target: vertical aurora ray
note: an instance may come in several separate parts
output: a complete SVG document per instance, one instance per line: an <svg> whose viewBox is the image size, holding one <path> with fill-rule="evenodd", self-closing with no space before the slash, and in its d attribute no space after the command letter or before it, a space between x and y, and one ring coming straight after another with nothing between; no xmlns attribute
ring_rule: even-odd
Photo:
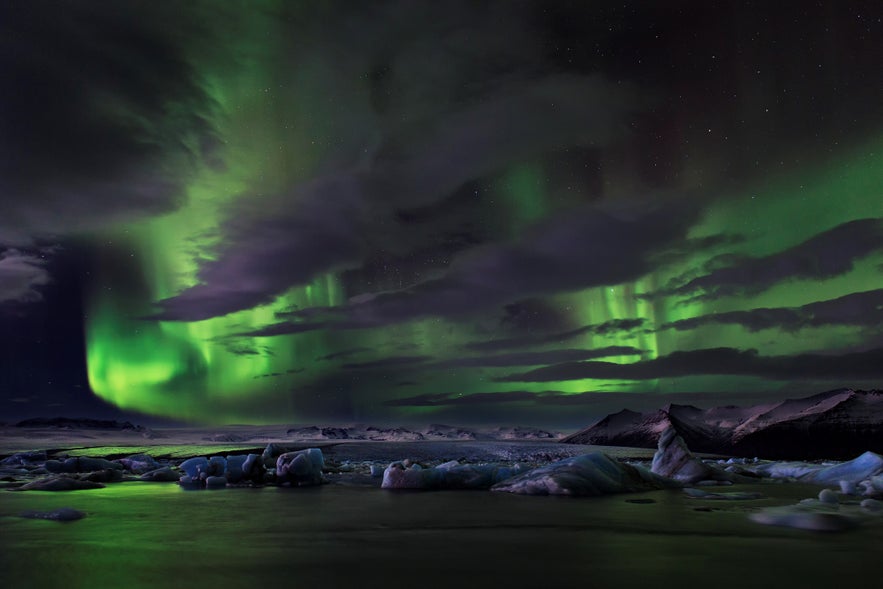
<svg viewBox="0 0 883 589"><path fill-rule="evenodd" d="M228 337L235 333L271 323L276 312L318 304L328 306L340 303L334 276L322 276L310 285L292 289L271 304L217 318L192 323L147 321L139 318L150 311L150 302L167 294L160 286L170 284L175 273L171 272L165 276L146 275L145 284L154 286L139 293L115 292L115 276L104 277L106 286L90 294L86 332L88 376L91 388L96 394L120 407L152 414L200 421L231 421L240 418L256 421L270 419L274 406L259 403L282 386L290 390L296 378L320 376L322 367L311 362L316 353L328 348L327 336L322 332L303 333L296 338ZM171 247L173 240L166 239L157 244L146 240L135 246L153 254L157 246ZM142 265L142 271L162 266L155 263Z"/></svg>
<svg viewBox="0 0 883 589"><path fill-rule="evenodd" d="M535 163L522 163L509 168L498 182L496 191L503 200L502 208L509 222L511 235L518 235L526 227L540 220L549 213L550 208L548 202L546 191L546 184L543 166Z"/></svg>
<svg viewBox="0 0 883 589"><path fill-rule="evenodd" d="M316 376L323 369L309 361L328 347L327 335L319 331L292 338L230 337L274 322L276 313L294 308L340 305L343 296L336 275L318 276L311 284L295 287L266 305L199 322L157 322L140 319L153 313L152 303L196 284L200 261L212 256L225 206L237 200L272 194L307 176L319 154L308 134L293 131L299 121L306 121L313 95L301 90L294 101L290 91L276 81L275 62L281 39L276 21L260 11L245 11L246 18L215 23L230 29L232 42L222 55L204 54L205 48L196 46L190 49L204 86L214 105L211 116L221 142L207 162L199 163L179 209L167 215L119 227L92 238L96 248L112 256L125 255L124 263L97 264L87 294L86 353L88 379L94 394L120 407L152 414L200 421L266 420L297 408L260 405L264 397L293 387L295 379ZM267 117L266 112L277 112L283 99L287 107L279 116ZM296 76L311 76L308 63ZM142 287L137 290L127 287L134 282Z"/></svg>

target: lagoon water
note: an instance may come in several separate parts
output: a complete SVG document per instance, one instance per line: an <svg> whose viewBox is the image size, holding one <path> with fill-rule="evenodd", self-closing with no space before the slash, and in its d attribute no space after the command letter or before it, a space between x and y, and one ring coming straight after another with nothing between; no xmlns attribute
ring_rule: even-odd
<svg viewBox="0 0 883 589"><path fill-rule="evenodd" d="M374 488L333 485L298 489L274 488L183 492L177 485L128 482L96 490L61 493L0 491L0 586L14 588L115 589L273 587L636 587L841 587L851 583L877 587L883 576L883 525L874 524L836 535L762 526L749 521L746 514L757 507L790 503L817 494L818 487L797 484L740 486L740 490L761 490L771 498L748 502L701 502L673 490L596 498L529 497L479 491L392 492ZM25 510L46 510L67 506L89 513L85 519L68 523L17 518ZM636 499L653 499L654 503L631 503Z"/></svg>

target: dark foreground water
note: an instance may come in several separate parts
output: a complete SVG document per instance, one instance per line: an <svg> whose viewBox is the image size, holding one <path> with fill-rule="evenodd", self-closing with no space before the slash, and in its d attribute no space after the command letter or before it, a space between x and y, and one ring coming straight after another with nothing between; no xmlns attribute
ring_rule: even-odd
<svg viewBox="0 0 883 589"><path fill-rule="evenodd" d="M410 493L328 485L310 489L275 488L185 492L173 484L124 483L97 490L62 493L0 491L0 587L19 588L63 587L67 589L289 587L691 587L878 587L883 579L883 525L870 525L844 534L823 534L762 526L748 521L746 514L760 506L788 503L817 494L819 488L800 485L743 486L739 489L771 492L771 499L738 503L695 502L676 491L587 499L515 496L488 492L444 492ZM88 518L70 523L15 518L25 510L46 510L65 506L88 512ZM652 504L632 504L626 499L654 499ZM716 511L697 511L695 507L710 507Z"/></svg>

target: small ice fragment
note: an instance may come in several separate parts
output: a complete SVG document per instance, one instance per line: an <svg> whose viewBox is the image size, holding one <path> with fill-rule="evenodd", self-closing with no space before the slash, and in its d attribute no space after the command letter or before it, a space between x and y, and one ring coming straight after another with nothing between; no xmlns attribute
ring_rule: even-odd
<svg viewBox="0 0 883 589"><path fill-rule="evenodd" d="M188 476L195 479L198 478L201 472L206 472L208 468L208 460L204 457L195 457L186 460L179 465L180 469L184 471Z"/></svg>
<svg viewBox="0 0 883 589"><path fill-rule="evenodd" d="M226 477L222 476L210 476L206 478L206 488L213 489L223 488L227 486L227 481Z"/></svg>
<svg viewBox="0 0 883 589"><path fill-rule="evenodd" d="M840 480L839 484L842 494L847 495L856 495L858 494L856 481L846 480Z"/></svg>
<svg viewBox="0 0 883 589"><path fill-rule="evenodd" d="M883 511L883 502L873 499L864 499L860 504L861 508L867 511L876 513L882 511Z"/></svg>
<svg viewBox="0 0 883 589"><path fill-rule="evenodd" d="M823 489L818 496L819 500L823 503L836 505L840 503L836 493L829 489Z"/></svg>

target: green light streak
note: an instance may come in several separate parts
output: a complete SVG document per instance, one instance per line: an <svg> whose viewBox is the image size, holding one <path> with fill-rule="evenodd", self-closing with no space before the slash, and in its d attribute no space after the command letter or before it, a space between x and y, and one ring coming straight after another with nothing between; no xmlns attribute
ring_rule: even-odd
<svg viewBox="0 0 883 589"><path fill-rule="evenodd" d="M512 235L518 235L525 227L542 219L549 211L546 194L546 183L543 167L538 164L525 163L510 167L497 184L497 192L504 199L503 208L510 223Z"/></svg>
<svg viewBox="0 0 883 589"><path fill-rule="evenodd" d="M257 11L247 11L248 17L222 25L235 28L234 43L220 55L206 56L200 47L193 48L204 86L217 108L211 115L222 142L217 155L225 166L200 165L186 189L183 206L171 214L122 227L94 238L96 245L113 241L112 249L130 251L132 267L138 269L145 288L136 293L124 291L130 277L119 277L111 267L96 268L93 287L88 293L88 317L86 325L87 369L91 389L100 397L122 408L158 415L201 421L279 421L279 407L268 401L281 390L292 390L300 380L319 377L325 368L313 364L312 359L328 350L328 336L320 332L304 333L295 338L246 338L229 336L276 322L275 314L289 309L339 305L344 298L336 275L319 276L309 285L293 288L269 304L221 317L193 323L153 322L137 319L152 312L151 304L197 284L199 263L212 255L226 206L239 198L259 199L287 188L309 174L323 150L299 124L313 120L310 103L324 90L307 84L296 94L276 82L275 68L289 64L275 64L286 37L272 33L279 23ZM277 108L282 100L290 120L280 124L280 117L265 115ZM316 64L304 63L298 75L305 80L316 74ZM290 413L290 404L280 409Z"/></svg>
<svg viewBox="0 0 883 589"><path fill-rule="evenodd" d="M204 115L213 121L221 141L216 156L225 166L195 163L179 209L172 213L92 236L97 249L110 240L114 252L130 252L131 267L144 287L134 293L113 265L95 270L87 304L86 338L88 382L98 396L120 407L150 414L208 422L274 422L295 418L302 410L297 390L343 370L340 363L403 355L423 355L442 360L464 354L463 344L492 336L497 317L482 325L429 318L374 330L320 331L268 338L230 336L276 323L276 314L287 310L342 305L348 295L336 274L321 275L309 284L293 288L266 305L197 323L155 322L138 319L152 312L151 304L197 284L200 264L214 254L227 207L248 198L255 206L319 172L320 163L342 141L372 144L359 134L373 131L366 80L349 80L335 74L333 58L310 49L310 39L290 39L274 15L284 3L264 2L261 10L239 10L242 19L210 18L205 26L220 27L231 45L223 48L189 47L190 56L213 103ZM602 335L587 333L565 343L566 347L634 346L645 354L600 359L620 364L653 359L676 351L714 347L756 348L767 354L786 354L860 344L862 335L854 328L818 329L797 333L748 332L738 326L710 326L688 331L654 331L665 323L730 310L799 305L879 287L881 255L862 260L846 275L819 282L781 284L755 296L684 303L671 298L647 300L636 296L657 290L689 268L700 268L720 251L696 251L674 267L659 268L634 282L548 296L546 302L567 312L573 326L600 324L616 319L644 318L647 330ZM742 193L715 198L704 219L690 231L690 238L738 232L747 238L727 250L752 257L778 252L844 222L879 215L883 180L883 136L857 150L808 171L802 168L756 184ZM704 377L642 381L591 380L538 383L496 383L493 379L518 370L501 368L463 368L418 374L419 388L392 388L394 370L371 382L367 393L354 392L348 406L354 416L376 412L378 400L432 393L557 390L572 394L589 391L660 392L731 390L737 385L751 391L768 385L763 380ZM556 184L547 177L552 167L534 161L510 163L490 184L492 197L479 204L495 239L517 240L525 229L578 200L549 194ZM368 348L363 358L317 362L315 358L348 348ZM428 416L436 407L395 408L401 414ZM611 194L633 188L626 177L609 188ZM337 104L328 97L351 96L352 104ZM300 7L285 7L295 16Z"/></svg>

